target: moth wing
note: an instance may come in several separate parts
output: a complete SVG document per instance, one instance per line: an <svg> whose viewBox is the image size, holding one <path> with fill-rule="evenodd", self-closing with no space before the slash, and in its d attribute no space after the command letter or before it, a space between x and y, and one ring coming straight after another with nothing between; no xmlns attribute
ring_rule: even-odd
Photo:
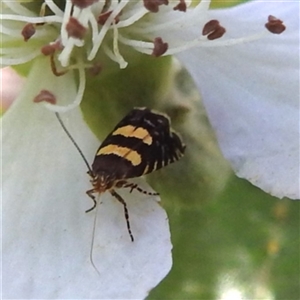
<svg viewBox="0 0 300 300"><path fill-rule="evenodd" d="M144 174L148 174L169 164L179 159L184 153L185 147L177 133L171 130L169 118L163 114L152 111L147 108L134 108L116 125L114 129L103 142L97 152L95 159L93 164L116 170L116 179L131 178L138 177ZM118 155L113 154L109 155L98 155L108 147L114 150Z"/></svg>
<svg viewBox="0 0 300 300"><path fill-rule="evenodd" d="M165 115L148 109L136 108L131 112L129 120L125 118L120 122L123 127L128 122L139 128L143 128L147 133L135 145L131 145L131 149L136 151L142 155L142 161L140 165L130 170L127 174L128 178L136 177L150 173L178 160L184 155L185 147L179 135L170 128L170 119Z"/></svg>

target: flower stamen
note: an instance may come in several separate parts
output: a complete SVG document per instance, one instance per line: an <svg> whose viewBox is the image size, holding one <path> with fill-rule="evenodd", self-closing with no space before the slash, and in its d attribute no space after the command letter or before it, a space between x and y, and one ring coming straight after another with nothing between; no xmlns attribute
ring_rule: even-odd
<svg viewBox="0 0 300 300"><path fill-rule="evenodd" d="M268 30L269 31L274 34L281 34L286 28L284 24L283 25L283 21L271 15L268 16L268 21L265 25L265 26Z"/></svg>
<svg viewBox="0 0 300 300"><path fill-rule="evenodd" d="M114 34L113 43L113 47L114 53L118 63L119 63L121 69L122 69L126 68L128 64L124 59L120 53L119 51L118 42L118 30L116 26L113 26Z"/></svg>
<svg viewBox="0 0 300 300"><path fill-rule="evenodd" d="M59 71L58 71L56 66L55 61L54 53L50 55L50 59L51 69L54 75L58 77L63 75L67 73L68 71L69 70Z"/></svg>
<svg viewBox="0 0 300 300"><path fill-rule="evenodd" d="M51 69L54 75L57 76L61 76L67 73L67 70L62 71L58 71L56 66L55 59L54 55L57 50L59 50L63 49L63 46L62 46L60 41L56 41L56 42L46 45L41 48L41 53L45 55L46 56L50 56L50 61Z"/></svg>
<svg viewBox="0 0 300 300"><path fill-rule="evenodd" d="M36 24L41 23L61 23L61 18L57 16L54 15L41 17L31 17L20 15L2 14L1 15L1 20L22 21L20 22L23 22Z"/></svg>
<svg viewBox="0 0 300 300"><path fill-rule="evenodd" d="M107 19L105 23L101 29L99 33L93 40L93 47L90 52L87 59L90 60L94 59L101 44L108 30L109 30L112 23L114 19L122 10L129 2L129 0L121 0L116 6L112 12Z"/></svg>
<svg viewBox="0 0 300 300"><path fill-rule="evenodd" d="M42 7L44 6L44 4L48 6L48 8L52 11L54 15L60 16L62 18L64 14L64 12L52 1L54 0L47 0L47 1L43 3ZM41 11L40 16L42 12L42 8L41 9Z"/></svg>
<svg viewBox="0 0 300 300"><path fill-rule="evenodd" d="M31 23L27 23L23 28L21 32L22 36L24 37L24 41L26 42L35 34L36 30L35 25Z"/></svg>
<svg viewBox="0 0 300 300"><path fill-rule="evenodd" d="M55 105L47 103L45 103L45 107L50 110L55 112L59 112L63 113L73 109L78 106L79 106L82 100L85 88L86 83L85 72L85 67L81 61L75 66L78 70L79 76L79 84L76 96L74 101L70 104L65 106ZM71 69L71 68L72 67L68 68Z"/></svg>
<svg viewBox="0 0 300 300"><path fill-rule="evenodd" d="M92 76L96 76L102 71L102 67L99 63L95 63L95 64L88 68L89 72Z"/></svg>
<svg viewBox="0 0 300 300"><path fill-rule="evenodd" d="M12 65L16 65L25 63L32 60L40 55L40 50L38 49L31 51L31 49L26 49L26 52L23 52L21 57L20 55L19 57L20 52L20 48L15 51L16 49L14 48L8 49L10 48L6 49L7 51L7 57L1 57L1 65L5 66Z"/></svg>
<svg viewBox="0 0 300 300"><path fill-rule="evenodd" d="M192 11L188 11L184 14L180 14L180 17L163 20L163 22L145 22L139 26L133 29L135 33L142 34L150 34L168 30L172 31L174 28L178 28L182 29L187 28L190 26L199 24L199 21L202 22L201 19L203 19L198 17L202 15L204 20L206 18L206 14L209 8L210 1L201 1ZM154 17L155 17L159 14L155 14Z"/></svg>
<svg viewBox="0 0 300 300"><path fill-rule="evenodd" d="M42 54L44 54L46 56L53 54L54 52L58 50L62 50L63 48L63 47L60 40L59 40L55 42L53 42L51 43L42 47L41 50Z"/></svg>
<svg viewBox="0 0 300 300"><path fill-rule="evenodd" d="M69 37L72 37L78 39L83 39L85 35L87 30L76 18L72 17L70 17L68 22L66 25L66 30L68 34Z"/></svg>
<svg viewBox="0 0 300 300"><path fill-rule="evenodd" d="M158 37L154 39L154 48L152 54L152 56L158 57L161 56L167 51L168 47L168 43L163 42L162 38L160 37Z"/></svg>
<svg viewBox="0 0 300 300"><path fill-rule="evenodd" d="M214 40L219 38L223 36L226 31L224 27L221 26L218 20L211 20L205 24L202 31L202 35L207 36L208 40Z"/></svg>
<svg viewBox="0 0 300 300"><path fill-rule="evenodd" d="M165 5L169 5L168 0L143 0L145 8L151 12L156 13L159 11L159 6L164 4Z"/></svg>
<svg viewBox="0 0 300 300"><path fill-rule="evenodd" d="M124 28L129 26L133 24L139 20L146 15L146 14L150 12L143 6L144 7L141 7L129 17L124 19L125 20L119 20L117 24L116 22L116 27L119 28Z"/></svg>
<svg viewBox="0 0 300 300"><path fill-rule="evenodd" d="M33 102L36 103L44 102L48 103L52 105L56 104L56 98L54 94L48 90L41 90L39 94L33 99Z"/></svg>
<svg viewBox="0 0 300 300"><path fill-rule="evenodd" d="M6 0L2 0L2 1L7 7L11 9L11 11L18 15L33 16L34 16L34 13L33 13L29 10L23 6L18 2L16 1Z"/></svg>
<svg viewBox="0 0 300 300"><path fill-rule="evenodd" d="M177 11L176 10L184 12L186 12L187 6L185 0L180 0L180 3L176 5L173 9L173 10Z"/></svg>
<svg viewBox="0 0 300 300"><path fill-rule="evenodd" d="M100 14L100 15L97 20L97 23L101 25L104 25L106 22L109 16L111 15L112 11L107 11L105 12ZM117 15L114 19L115 24L117 24L118 23L120 19L119 16L121 14Z"/></svg>
<svg viewBox="0 0 300 300"><path fill-rule="evenodd" d="M62 21L60 33L61 39L63 45L66 45L68 40L68 34L66 30L66 27L70 17L71 17L72 7L72 5L70 1L67 1L65 7L65 9Z"/></svg>

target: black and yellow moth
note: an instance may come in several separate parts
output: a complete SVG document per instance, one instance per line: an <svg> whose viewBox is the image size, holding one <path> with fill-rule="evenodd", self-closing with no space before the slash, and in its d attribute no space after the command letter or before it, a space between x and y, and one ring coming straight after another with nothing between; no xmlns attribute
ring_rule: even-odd
<svg viewBox="0 0 300 300"><path fill-rule="evenodd" d="M119 122L108 136L104 140L97 151L91 168L84 158L89 169L88 174L90 175L93 188L86 192L89 197L93 200L94 205L85 212L91 212L97 205L95 194L103 193L109 191L123 206L127 227L131 240L134 241L130 228L129 215L126 203L122 197L116 192L115 188L130 188L131 192L135 189L142 193L152 195L159 195L156 193L150 193L142 189L136 184L128 182L127 180L145 175L168 165L180 159L183 155L185 150L185 146L177 133L172 130L168 116L158 112L145 108L134 108Z"/></svg>
<svg viewBox="0 0 300 300"><path fill-rule="evenodd" d="M150 173L178 160L183 156L185 147L178 134L173 131L170 126L170 121L167 116L146 108L134 108L118 123L110 134L105 139L97 151L92 166L92 172L90 173L93 189L86 192L94 200L94 205L89 211L95 208L96 204L95 196L92 194L108 191L123 204L129 234L133 242L133 237L130 228L128 212L126 204L120 195L115 190L115 188L128 187L147 194L153 194L142 190L135 184L127 182L127 179L138 177Z"/></svg>

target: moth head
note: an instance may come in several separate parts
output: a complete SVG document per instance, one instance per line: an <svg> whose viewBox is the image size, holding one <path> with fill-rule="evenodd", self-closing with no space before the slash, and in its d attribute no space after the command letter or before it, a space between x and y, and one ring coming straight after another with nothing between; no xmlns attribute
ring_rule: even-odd
<svg viewBox="0 0 300 300"><path fill-rule="evenodd" d="M104 192L107 190L111 189L115 184L116 180L115 175L106 173L107 172L100 172L96 174L93 174L91 181L92 184L95 189L100 193Z"/></svg>

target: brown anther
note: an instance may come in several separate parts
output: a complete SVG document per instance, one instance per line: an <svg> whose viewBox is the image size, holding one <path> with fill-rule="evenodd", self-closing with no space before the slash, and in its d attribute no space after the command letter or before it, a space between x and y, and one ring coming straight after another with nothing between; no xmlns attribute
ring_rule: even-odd
<svg viewBox="0 0 300 300"><path fill-rule="evenodd" d="M224 27L221 26L218 20L211 20L205 24L202 31L202 35L207 35L207 38L210 40L214 40L219 38L223 36L226 31Z"/></svg>
<svg viewBox="0 0 300 300"><path fill-rule="evenodd" d="M88 69L90 74L93 76L97 76L102 70L102 66L98 63L95 64Z"/></svg>
<svg viewBox="0 0 300 300"><path fill-rule="evenodd" d="M58 50L62 50L63 48L63 47L60 41L56 41L56 42L51 43L43 46L41 49L41 53L46 56L48 56L54 54L54 52Z"/></svg>
<svg viewBox="0 0 300 300"><path fill-rule="evenodd" d="M52 54L55 54L53 53L57 50L52 46L54 45L49 44L47 45L46 45L41 48L41 52L43 55L48 56Z"/></svg>
<svg viewBox="0 0 300 300"><path fill-rule="evenodd" d="M56 67L55 61L54 54L52 54L51 53L50 58L51 69L54 75L58 77L63 75L67 73L68 71L66 70L62 71L58 71Z"/></svg>
<svg viewBox="0 0 300 300"><path fill-rule="evenodd" d="M23 28L21 32L22 36L24 37L24 41L26 42L35 34L36 30L35 25L31 23L27 23Z"/></svg>
<svg viewBox="0 0 300 300"><path fill-rule="evenodd" d="M168 47L168 43L163 42L162 38L160 37L158 37L154 39L154 48L152 54L152 56L158 57L161 56L167 51Z"/></svg>
<svg viewBox="0 0 300 300"><path fill-rule="evenodd" d="M283 21L271 15L268 16L268 21L265 25L265 26L267 29L269 31L274 34L281 34L286 28L284 24L283 25Z"/></svg>
<svg viewBox="0 0 300 300"><path fill-rule="evenodd" d="M169 5L168 0L143 0L144 4L144 7L150 11L150 12L154 12L155 13L159 11L159 6L164 4L165 5Z"/></svg>
<svg viewBox="0 0 300 300"><path fill-rule="evenodd" d="M186 12L187 6L185 2L185 0L180 0L180 3L173 8L173 10L177 10L179 11Z"/></svg>
<svg viewBox="0 0 300 300"><path fill-rule="evenodd" d="M70 17L68 22L66 26L66 31L68 32L68 36L71 37L79 39L83 39L87 29L75 18L74 17Z"/></svg>
<svg viewBox="0 0 300 300"><path fill-rule="evenodd" d="M99 0L71 0L71 1L74 6L80 7L78 8L83 9L87 7L92 5L94 3L98 1Z"/></svg>
<svg viewBox="0 0 300 300"><path fill-rule="evenodd" d="M41 90L40 92L33 100L34 103L46 102L52 104L56 104L56 96L55 98L54 94L47 90Z"/></svg>
<svg viewBox="0 0 300 300"><path fill-rule="evenodd" d="M107 20L111 14L113 12L111 11L107 11L105 12L100 14L97 20L97 23L101 25L104 25ZM118 14L114 19L116 25L119 22L120 18L119 19L120 14Z"/></svg>

